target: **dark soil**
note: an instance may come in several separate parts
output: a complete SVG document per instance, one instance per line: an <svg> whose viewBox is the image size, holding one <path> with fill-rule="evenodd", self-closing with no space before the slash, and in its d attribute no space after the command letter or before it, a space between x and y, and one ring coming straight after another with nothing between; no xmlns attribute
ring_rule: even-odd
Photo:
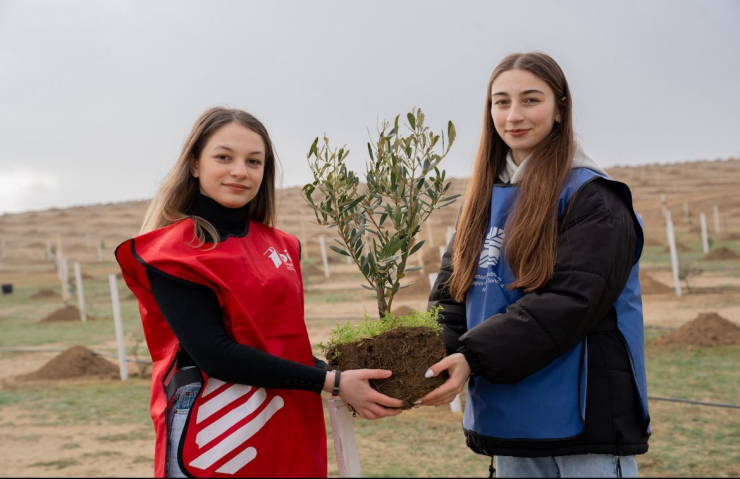
<svg viewBox="0 0 740 479"><path fill-rule="evenodd" d="M336 359L331 359L335 350L326 351L330 367L343 371L355 369L385 369L393 371L393 375L387 379L371 381L372 387L385 395L403 400L403 409L411 409L413 403L444 383L449 375L445 372L433 378L425 378L425 373L429 367L446 357L446 349L441 336L425 327L398 327L372 338L366 339L353 343L339 345L336 349L340 354Z"/></svg>
<svg viewBox="0 0 740 479"><path fill-rule="evenodd" d="M676 242L676 248L677 252L687 252L691 251L691 248L690 248L684 244L679 242ZM670 250L669 246L665 246L665 247L662 251L667 253L671 251Z"/></svg>
<svg viewBox="0 0 740 479"><path fill-rule="evenodd" d="M100 378L109 378L114 379L120 377L119 368L115 365L107 360L95 355L91 350L83 346L75 346L60 354L54 358L36 372L17 377L21 380L52 380L91 377Z"/></svg>
<svg viewBox="0 0 740 479"><path fill-rule="evenodd" d="M645 238L644 241L644 246L662 246L665 244L663 243L651 238Z"/></svg>
<svg viewBox="0 0 740 479"><path fill-rule="evenodd" d="M703 261L710 261L731 260L740 258L740 256L735 252L724 247L718 247L705 255L700 259Z"/></svg>
<svg viewBox="0 0 740 479"><path fill-rule="evenodd" d="M42 289L35 293L34 295L30 296L30 299L60 299L61 297L59 294L51 290L46 289Z"/></svg>
<svg viewBox="0 0 740 479"><path fill-rule="evenodd" d="M727 234L722 238L726 241L731 241L740 240L740 234L738 233L732 232Z"/></svg>
<svg viewBox="0 0 740 479"><path fill-rule="evenodd" d="M80 321L80 312L78 308L74 306L69 305L57 310L46 317L39 321L40 323L55 322L76 321Z"/></svg>
<svg viewBox="0 0 740 479"><path fill-rule="evenodd" d="M417 273L419 272L412 272L402 280L402 284L407 284L412 281L415 283L410 286L399 290L395 298L407 298L412 297L416 298L420 297L427 297L430 295L431 289L427 275L422 276Z"/></svg>
<svg viewBox="0 0 740 479"><path fill-rule="evenodd" d="M673 331L656 339L654 343L665 345L710 347L724 345L740 345L740 327L714 312L702 313L692 320Z"/></svg>
<svg viewBox="0 0 740 479"><path fill-rule="evenodd" d="M425 273L437 273L439 270L441 262L441 259L438 248L434 247L434 248L427 249L423 256L423 262L425 266Z"/></svg>
<svg viewBox="0 0 740 479"><path fill-rule="evenodd" d="M654 279L650 276L644 273L640 273L640 282L641 290L642 294L661 294L672 293L674 289Z"/></svg>

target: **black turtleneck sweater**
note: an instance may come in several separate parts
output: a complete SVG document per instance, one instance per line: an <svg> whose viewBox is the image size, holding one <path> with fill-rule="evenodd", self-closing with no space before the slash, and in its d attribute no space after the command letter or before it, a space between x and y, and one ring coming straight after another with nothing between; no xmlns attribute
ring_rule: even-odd
<svg viewBox="0 0 740 479"><path fill-rule="evenodd" d="M155 300L166 320L183 348L184 352L178 360L180 367L194 363L209 376L225 381L260 387L307 390L321 393L326 376L325 363L315 359L316 367L308 366L278 357L254 348L237 343L228 333L222 318L223 312L214 292L176 281L149 269L147 273ZM246 206L234 209L225 207L208 197L199 194L192 208L188 211L188 215L203 217L217 229L222 242L229 237L242 237L248 234L249 226L247 219Z"/></svg>

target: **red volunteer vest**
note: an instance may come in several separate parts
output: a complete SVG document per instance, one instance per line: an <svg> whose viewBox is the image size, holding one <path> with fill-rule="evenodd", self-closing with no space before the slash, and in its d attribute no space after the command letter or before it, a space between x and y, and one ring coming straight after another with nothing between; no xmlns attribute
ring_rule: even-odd
<svg viewBox="0 0 740 479"><path fill-rule="evenodd" d="M150 409L156 431L155 476L165 476L167 401L164 386L175 372L179 343L156 305L146 274L147 269L154 269L177 279L205 287L215 292L222 308L227 329L236 341L286 359L313 366L313 356L304 321L303 292L300 268L298 244L295 238L270 227L250 221L248 234L243 237L229 237L211 250L190 246L194 233L193 220L188 219L126 241L117 248L116 256L128 286L138 299L143 326L153 363ZM196 477L327 477L326 434L320 395L308 391L262 388L220 381L203 375L203 385L190 412L181 441L178 459L184 473Z"/></svg>

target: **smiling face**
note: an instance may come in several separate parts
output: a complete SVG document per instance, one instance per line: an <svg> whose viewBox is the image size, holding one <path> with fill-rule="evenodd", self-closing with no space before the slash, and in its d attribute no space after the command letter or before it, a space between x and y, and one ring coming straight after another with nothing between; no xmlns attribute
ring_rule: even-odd
<svg viewBox="0 0 740 479"><path fill-rule="evenodd" d="M191 160L191 175L198 179L201 193L228 208L241 208L257 196L263 178L266 155L265 143L259 134L237 123L229 123L215 131L207 142L198 159Z"/></svg>
<svg viewBox="0 0 740 479"><path fill-rule="evenodd" d="M490 112L495 129L499 135L511 150L514 161L518 165L533 151L536 146L550 134L556 121L560 121L560 116L556 107L555 95L547 83L527 70L513 69L501 73L493 82L491 86L492 103Z"/></svg>

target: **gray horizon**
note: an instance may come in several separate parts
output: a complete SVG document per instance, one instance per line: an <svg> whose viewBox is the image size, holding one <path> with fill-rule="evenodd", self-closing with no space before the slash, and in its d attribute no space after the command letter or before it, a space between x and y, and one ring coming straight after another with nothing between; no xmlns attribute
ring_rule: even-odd
<svg viewBox="0 0 740 479"><path fill-rule="evenodd" d="M200 112L214 105L242 108L258 116L270 131L284 170L283 187L299 186L311 180L305 156L313 139L326 133L335 146L350 146L349 164L358 172L364 171L368 130L374 132L376 123L421 106L431 127L439 132L452 119L459 137L443 165L450 177L469 177L480 131L486 85L492 69L506 53L539 50L550 54L563 67L573 95L575 127L579 142L590 156L603 167L740 158L740 3L732 1L633 1L602 3L571 0L558 2L528 1L515 3L418 1L351 3L332 0L293 1L211 2L78 1L73 4L11 1L0 2L0 214L150 198L177 157L182 143Z"/></svg>

